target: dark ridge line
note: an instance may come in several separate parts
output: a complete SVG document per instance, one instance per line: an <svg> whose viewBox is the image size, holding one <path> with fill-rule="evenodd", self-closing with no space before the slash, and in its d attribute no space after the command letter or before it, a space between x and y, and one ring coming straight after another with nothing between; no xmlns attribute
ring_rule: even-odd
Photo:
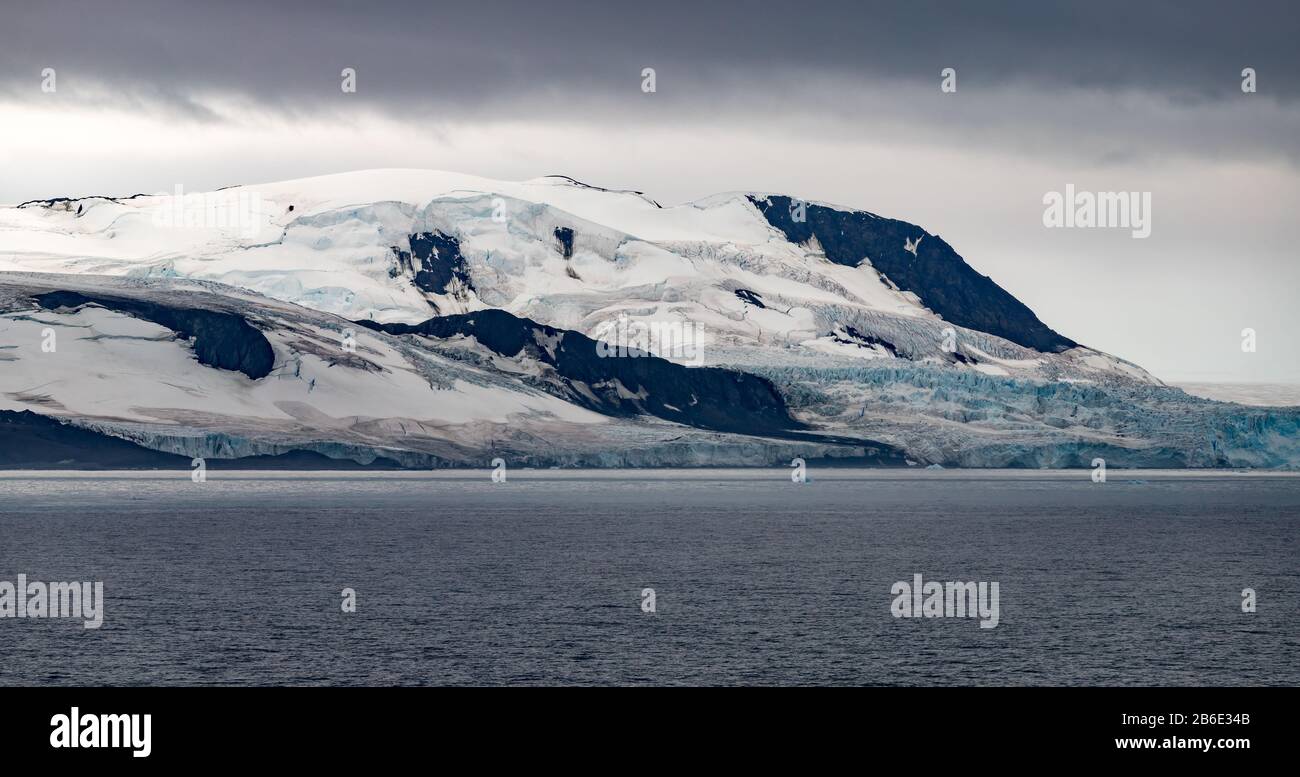
<svg viewBox="0 0 1300 777"><path fill-rule="evenodd" d="M578 186L603 192L624 194L629 193L642 197L651 203L657 208L662 209L662 205L652 198L649 198L644 192L635 190L625 189L611 189L597 186L585 183L566 175L558 174L544 175L543 178L558 178L566 180Z"/></svg>
<svg viewBox="0 0 1300 777"><path fill-rule="evenodd" d="M119 202L143 197L156 196L145 193L139 193L128 196L112 196L92 195L76 197L58 197L47 199L37 199L26 201L14 207L21 208L31 205L43 205L48 207L61 203L69 203L92 199L101 199L113 202Z"/></svg>
<svg viewBox="0 0 1300 777"><path fill-rule="evenodd" d="M0 411L0 470L27 469L54 470L127 470L192 471L191 456L156 450L129 440L29 411ZM263 471L304 469L309 470L399 470L405 468L391 458L379 457L369 464L362 464L352 459L335 459L307 449L294 449L280 454L261 454L230 459L205 458L206 469L214 471L248 469Z"/></svg>
<svg viewBox="0 0 1300 777"><path fill-rule="evenodd" d="M1012 294L970 266L946 241L914 224L865 212L805 203L802 220L795 221L789 207L797 201L783 195L748 195L747 200L773 228L782 233L789 242L801 245L816 237L828 260L844 266L857 267L868 257L874 270L900 290L914 293L923 304L951 324L1001 337L1013 343L1045 353L1059 353L1079 345L1049 327ZM904 244L919 238L916 256L904 249Z"/></svg>
<svg viewBox="0 0 1300 777"><path fill-rule="evenodd" d="M178 308L155 302L111 295L89 295L67 291L52 291L32 296L42 309L76 308L88 304L94 304L107 309L157 324L192 342L192 347L199 363L215 368L241 372L254 380L266 377L274 368L274 351L264 334L240 315L196 308Z"/></svg>
<svg viewBox="0 0 1300 777"><path fill-rule="evenodd" d="M613 417L651 416L702 430L762 438L863 448L866 459L892 464L904 464L903 452L891 445L874 441L818 434L792 417L782 395L768 379L747 372L719 367L687 367L653 355L630 357L599 356L598 342L577 331L557 329L496 308L433 318L416 325L359 320L354 324L392 335L416 335L445 339L459 335L474 336L479 344L501 356L514 357L527 350L528 356L554 368L564 383L562 392L552 383L532 384L565 401ZM599 385L616 380L632 394L646 393L645 400L624 400L611 387ZM573 383L581 383L596 399L577 389ZM539 338L554 345L550 349L539 344Z"/></svg>

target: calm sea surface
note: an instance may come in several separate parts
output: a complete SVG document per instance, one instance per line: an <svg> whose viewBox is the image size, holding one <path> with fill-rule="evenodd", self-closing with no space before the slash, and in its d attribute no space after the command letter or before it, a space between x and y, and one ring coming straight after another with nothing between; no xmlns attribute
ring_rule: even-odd
<svg viewBox="0 0 1300 777"><path fill-rule="evenodd" d="M206 483L192 484L187 473L65 474L0 473L0 580L104 581L104 627L86 631L79 620L0 619L0 685L31 684L430 684L943 684L1300 685L1300 477L1111 472L1108 484L1094 484L1084 472L810 472L813 482L797 486L784 471L511 472L507 483L492 484L487 473L433 474L210 473ZM971 618L898 619L891 615L891 585L920 573L926 580L999 582L1000 624L988 630ZM1241 612L1244 588L1256 590L1257 613ZM340 610L344 587L356 590L356 613ZM641 611L643 588L655 589L655 614Z"/></svg>

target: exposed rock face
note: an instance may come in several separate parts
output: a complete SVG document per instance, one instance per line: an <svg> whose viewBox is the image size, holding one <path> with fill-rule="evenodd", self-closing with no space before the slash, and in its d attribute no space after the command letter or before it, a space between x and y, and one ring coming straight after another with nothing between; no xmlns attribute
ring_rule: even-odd
<svg viewBox="0 0 1300 777"><path fill-rule="evenodd" d="M393 335L416 334L444 339L463 335L473 337L483 346L506 358L525 356L552 367L562 382L564 398L601 413L623 416L647 414L708 430L761 434L802 429L802 425L789 416L782 396L768 380L742 372L723 368L688 368L649 354L633 356L602 356L597 342L581 333L557 329L497 309L433 318L419 324L379 324L363 321L358 324Z"/></svg>
<svg viewBox="0 0 1300 777"><path fill-rule="evenodd" d="M409 236L411 258L418 264L414 268L414 280L417 287L424 291L435 294L455 293L459 291L473 291L473 284L457 238L438 232L422 232Z"/></svg>
<svg viewBox="0 0 1300 777"><path fill-rule="evenodd" d="M69 291L55 291L33 297L44 309L76 308L90 303L154 323L176 332L180 337L191 339L194 351L200 363L208 366L241 372L255 380L269 375L274 365L274 353L267 338L238 314L207 310L171 307L141 300L101 295L89 296Z"/></svg>
<svg viewBox="0 0 1300 777"><path fill-rule="evenodd" d="M555 236L561 247L563 256L567 260L572 258L574 250L574 233L572 229L568 227L557 227L554 231Z"/></svg>
<svg viewBox="0 0 1300 777"><path fill-rule="evenodd" d="M764 198L753 196L749 198L769 222L795 243L806 243L814 237L831 261L854 268L866 260L901 290L915 293L924 305L956 325L993 334L1020 345L1044 352L1057 353L1076 346L1075 342L1053 331L1039 320L1030 309L991 280L975 271L939 236L929 234L916 225L863 212L842 210L811 204L804 205L804 221L795 221L791 211L792 198L775 194Z"/></svg>

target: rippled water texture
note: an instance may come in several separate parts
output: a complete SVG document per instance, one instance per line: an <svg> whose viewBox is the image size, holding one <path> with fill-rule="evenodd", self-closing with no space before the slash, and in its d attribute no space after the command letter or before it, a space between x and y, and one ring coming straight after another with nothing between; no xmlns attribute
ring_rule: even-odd
<svg viewBox="0 0 1300 777"><path fill-rule="evenodd" d="M210 474L207 483L193 484L185 474L0 474L0 580L103 580L107 602L103 628L86 631L79 620L0 619L0 684L1234 684L1300 684L1300 477L1110 472L1110 483L1093 484L1087 472L810 472L813 482L798 486L782 471L512 472L507 483L493 484L486 471L455 474ZM970 618L899 619L892 616L890 586L918 574L935 581L997 581L1000 588L1000 624L987 630ZM1242 588L1257 591L1258 612L1242 613ZM340 611L345 586L357 590L357 612ZM656 613L642 613L641 590L656 589Z"/></svg>

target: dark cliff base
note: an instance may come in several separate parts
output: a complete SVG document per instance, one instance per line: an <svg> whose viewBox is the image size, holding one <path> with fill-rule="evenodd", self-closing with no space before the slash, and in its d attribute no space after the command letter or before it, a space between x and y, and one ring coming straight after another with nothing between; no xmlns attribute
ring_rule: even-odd
<svg viewBox="0 0 1300 777"><path fill-rule="evenodd" d="M191 460L182 456L150 450L131 442L63 424L55 420L29 412L0 411L0 469L190 469Z"/></svg>
<svg viewBox="0 0 1300 777"><path fill-rule="evenodd" d="M0 470L160 470L191 471L192 458L149 449L129 441L62 423L56 420L29 412L0 411ZM362 465L354 461L332 459L312 451L294 451L280 455L247 457L236 459L205 459L207 470L379 470L402 469L395 461L380 459L370 465Z"/></svg>

